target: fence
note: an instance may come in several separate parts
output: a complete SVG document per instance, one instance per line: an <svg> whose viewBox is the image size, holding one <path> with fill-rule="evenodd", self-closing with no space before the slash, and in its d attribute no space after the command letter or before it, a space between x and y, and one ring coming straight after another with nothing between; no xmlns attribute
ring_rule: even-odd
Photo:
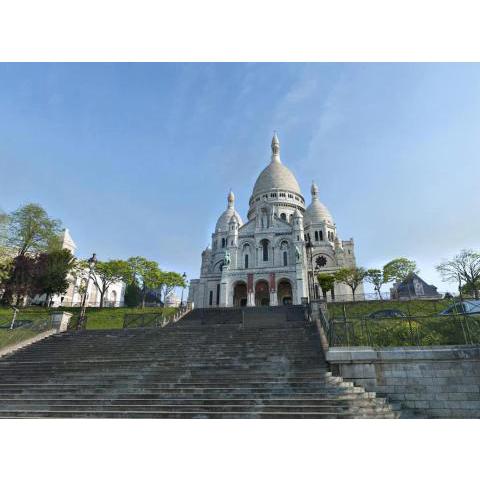
<svg viewBox="0 0 480 480"><path fill-rule="evenodd" d="M398 346L456 345L480 343L480 309L469 312L465 307L465 303L471 305L475 303L468 300L443 298L431 300L385 300L354 302L336 302L327 304L327 313L321 315L321 321L330 346L372 346L377 347ZM480 308L480 301L475 302Z"/></svg>
<svg viewBox="0 0 480 480"><path fill-rule="evenodd" d="M13 345L28 339L53 328L52 317L47 311L42 312L29 309L19 309L13 310L8 309L1 313L0 318L0 349L7 346Z"/></svg>
<svg viewBox="0 0 480 480"><path fill-rule="evenodd" d="M53 302L48 306L43 302L34 303L30 303L28 306L32 308L38 307L39 308L81 308L83 302L79 301L64 301L59 303ZM114 301L104 300L103 307L108 308L119 307L123 307L124 305L123 301ZM96 308L100 307L100 300L86 302L86 307L91 308Z"/></svg>
<svg viewBox="0 0 480 480"><path fill-rule="evenodd" d="M320 294L317 300L323 300L329 303L357 302L362 301L376 301L380 300L384 301L391 300L398 300L398 298L393 298L391 291L381 291L380 293L376 292L356 293L354 296L352 293L342 294L334 294L333 297L330 291L325 295ZM445 297L449 298L453 295L447 292L443 293L440 292L436 295L416 295L413 291L410 296L401 295L400 299L401 301L418 300L439 300Z"/></svg>
<svg viewBox="0 0 480 480"><path fill-rule="evenodd" d="M132 313L124 315L123 328L162 328L179 320L184 315L190 311L190 307L186 306L178 309L174 313L167 315L161 312L159 313Z"/></svg>

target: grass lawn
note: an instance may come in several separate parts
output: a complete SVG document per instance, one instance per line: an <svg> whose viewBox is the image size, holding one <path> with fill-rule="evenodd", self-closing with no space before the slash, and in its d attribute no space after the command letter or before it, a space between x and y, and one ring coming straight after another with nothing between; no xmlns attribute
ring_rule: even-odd
<svg viewBox="0 0 480 480"><path fill-rule="evenodd" d="M0 307L0 348L10 344L14 344L36 335L50 327L46 321L50 319L50 313L56 311L67 311L73 314L69 328L75 328L80 312L80 307L56 309L50 309L39 307L34 307L21 309L17 315L16 321L32 320L32 325L11 330L2 327L8 327L12 321L13 309L5 307ZM175 312L176 308L167 308L164 310L160 307L147 307L143 309L135 308L119 307L121 308L87 308L87 329L97 330L102 329L119 329L123 327L124 314L139 314L164 313L168 316Z"/></svg>
<svg viewBox="0 0 480 480"><path fill-rule="evenodd" d="M480 341L480 316L472 315L466 317L459 315L440 316L438 314L456 302L448 298L437 300L378 300L354 302L328 303L328 318L333 326L330 333L332 346L387 346L436 345L450 345L471 343ZM406 315L402 318L369 318L370 314L382 310L398 310Z"/></svg>
<svg viewBox="0 0 480 480"><path fill-rule="evenodd" d="M344 318L344 311L347 318L360 317L365 317L378 310L389 310L389 309L402 311L405 315L414 316L435 316L453 304L453 301L448 299L440 299L438 300L371 300L355 302L333 302L327 304L329 318Z"/></svg>

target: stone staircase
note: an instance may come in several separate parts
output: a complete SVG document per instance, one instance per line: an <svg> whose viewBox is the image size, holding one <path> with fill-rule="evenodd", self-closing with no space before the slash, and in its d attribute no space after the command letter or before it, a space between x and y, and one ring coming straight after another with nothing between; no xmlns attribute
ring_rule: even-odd
<svg viewBox="0 0 480 480"><path fill-rule="evenodd" d="M193 310L177 323L163 328L157 328L72 332L55 335L0 360L0 417L127 418L393 418L397 416L384 400L328 372L316 329L304 320L302 308L271 307L267 309L237 309L207 312Z"/></svg>

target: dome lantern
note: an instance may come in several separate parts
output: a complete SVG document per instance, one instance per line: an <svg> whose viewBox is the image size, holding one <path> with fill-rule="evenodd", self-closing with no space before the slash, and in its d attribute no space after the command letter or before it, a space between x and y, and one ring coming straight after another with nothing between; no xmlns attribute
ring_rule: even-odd
<svg viewBox="0 0 480 480"><path fill-rule="evenodd" d="M227 197L227 208L220 216L216 224L215 231L218 232L226 232L229 230L228 225L234 216L239 227L243 225L242 219L234 207L235 198L234 194L231 189Z"/></svg>

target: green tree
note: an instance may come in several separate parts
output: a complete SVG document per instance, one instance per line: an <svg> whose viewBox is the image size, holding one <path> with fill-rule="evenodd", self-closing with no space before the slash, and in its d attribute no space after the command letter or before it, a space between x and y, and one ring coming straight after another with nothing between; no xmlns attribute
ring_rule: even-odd
<svg viewBox="0 0 480 480"><path fill-rule="evenodd" d="M352 292L353 300L355 300L355 292L365 278L366 274L366 270L361 267L352 267L348 268L342 268L335 272L334 276L336 281L340 283L343 283L349 286Z"/></svg>
<svg viewBox="0 0 480 480"><path fill-rule="evenodd" d="M35 290L37 273L37 259L33 256L18 255L13 259L12 264L11 272L8 278L5 282L4 289L4 293L2 299L2 303L7 305L15 303L17 305L22 305L24 298L28 296L37 293Z"/></svg>
<svg viewBox="0 0 480 480"><path fill-rule="evenodd" d="M402 257L393 260L386 264L383 268L383 276L386 283L393 281L398 282L402 282L410 278L414 274L418 273L418 269L415 261Z"/></svg>
<svg viewBox="0 0 480 480"><path fill-rule="evenodd" d="M136 281L127 284L125 291L124 298L125 305L129 307L136 307L140 304L141 298L141 291Z"/></svg>
<svg viewBox="0 0 480 480"><path fill-rule="evenodd" d="M46 212L40 205L31 203L23 206L11 213L8 218L8 223L7 242L8 246L16 250L17 255L23 256L27 253L35 253L58 249L60 248L60 237L61 221L50 218Z"/></svg>
<svg viewBox="0 0 480 480"><path fill-rule="evenodd" d="M480 273L480 253L470 249L464 249L450 260L443 262L436 266L436 270L440 273L443 281L450 282L458 282L460 292L462 288L462 283L471 291L473 292L475 299L479 299Z"/></svg>
<svg viewBox="0 0 480 480"><path fill-rule="evenodd" d="M149 260L144 257L136 256L138 257L131 257L127 260L128 268L127 276L130 282L136 282L141 291L141 300L142 308L144 308L147 293L149 289L153 289L160 288L162 284L162 272L159 267L157 262Z"/></svg>
<svg viewBox="0 0 480 480"><path fill-rule="evenodd" d="M0 291L4 291L6 280L10 277L12 270L13 262L13 258L7 246L8 215L0 210Z"/></svg>
<svg viewBox="0 0 480 480"><path fill-rule="evenodd" d="M164 282L164 273L158 266L157 262L148 260L148 261L144 263L141 270L142 284L142 308L144 308L147 294L149 290L161 289Z"/></svg>
<svg viewBox="0 0 480 480"><path fill-rule="evenodd" d="M126 261L117 259L106 261L107 262L98 261L95 267L94 275L91 276L94 284L100 293L100 308L104 307L104 300L105 296L112 284L124 280L129 272L128 264Z"/></svg>
<svg viewBox="0 0 480 480"><path fill-rule="evenodd" d="M62 294L66 292L69 286L68 275L74 266L75 259L69 250L63 249L39 254L37 258L36 290L41 294L46 294L46 304L48 307L51 296L55 294Z"/></svg>
<svg viewBox="0 0 480 480"><path fill-rule="evenodd" d="M373 285L374 289L377 293L380 299L382 299L381 288L384 284L388 283L385 278L384 272L379 269L368 269L366 272L365 280Z"/></svg>
<svg viewBox="0 0 480 480"><path fill-rule="evenodd" d="M322 291L323 297L326 298L327 292L332 291L333 291L334 286L335 282L335 276L331 274L325 273L319 273L317 276L318 283Z"/></svg>
<svg viewBox="0 0 480 480"><path fill-rule="evenodd" d="M162 296L164 304L176 287L181 287L185 288L186 284L184 279L182 275L176 272L162 272L161 291Z"/></svg>

